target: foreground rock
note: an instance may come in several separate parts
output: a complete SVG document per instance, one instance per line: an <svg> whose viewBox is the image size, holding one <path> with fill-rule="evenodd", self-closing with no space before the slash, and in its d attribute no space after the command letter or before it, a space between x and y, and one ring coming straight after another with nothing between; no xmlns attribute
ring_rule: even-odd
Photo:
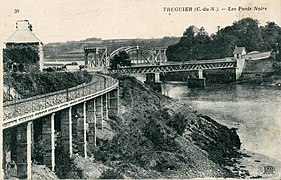
<svg viewBox="0 0 281 180"><path fill-rule="evenodd" d="M32 168L32 179L49 180L51 179L54 180L60 179L55 175L56 174L49 169L49 168L44 165L33 165Z"/></svg>
<svg viewBox="0 0 281 180"><path fill-rule="evenodd" d="M277 160L264 155L244 150L241 150L241 158L237 159L237 164L233 167L229 167L233 173L242 178L253 179L253 178L272 179L280 178L281 176L281 162Z"/></svg>

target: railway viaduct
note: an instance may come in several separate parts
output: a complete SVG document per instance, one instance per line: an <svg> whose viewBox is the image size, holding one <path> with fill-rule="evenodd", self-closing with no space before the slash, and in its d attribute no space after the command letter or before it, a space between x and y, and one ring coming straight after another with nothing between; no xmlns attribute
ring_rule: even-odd
<svg viewBox="0 0 281 180"><path fill-rule="evenodd" d="M84 157L93 156L92 153L97 145L96 140L96 133L97 129L103 129L103 122L108 119L108 114L118 114L119 95L118 82L117 80L108 76L100 75L94 75L91 83L56 92L24 99L5 102L3 108L3 121L1 126L3 133L3 145L1 149L2 153L1 159L2 173L6 173L10 165L15 162L17 168L16 177L22 179L31 179L32 173L32 152L34 149L34 140L38 140L42 142L43 150L42 163L55 172L56 160L56 156L55 152L56 144L56 136L60 135L63 148L71 157L75 152Z"/></svg>

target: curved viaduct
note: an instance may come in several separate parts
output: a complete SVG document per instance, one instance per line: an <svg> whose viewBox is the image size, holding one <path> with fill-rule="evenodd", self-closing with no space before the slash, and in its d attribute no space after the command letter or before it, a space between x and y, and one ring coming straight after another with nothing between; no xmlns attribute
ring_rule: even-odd
<svg viewBox="0 0 281 180"><path fill-rule="evenodd" d="M31 179L32 171L32 152L35 139L43 142L43 155L41 163L47 166L53 171L55 171L56 162L55 149L55 140L58 135L61 137L63 148L70 156L75 152L86 158L92 155L96 146L96 129L103 129L103 121L107 120L109 113L114 114L118 114L119 93L117 80L107 76L99 75L94 75L91 83L82 85L72 88L43 95L36 96L31 98L18 100L4 103L3 112L3 121L2 125L3 131L2 163L1 163L3 171L6 173L12 161L16 162L17 170L17 178L24 178Z"/></svg>

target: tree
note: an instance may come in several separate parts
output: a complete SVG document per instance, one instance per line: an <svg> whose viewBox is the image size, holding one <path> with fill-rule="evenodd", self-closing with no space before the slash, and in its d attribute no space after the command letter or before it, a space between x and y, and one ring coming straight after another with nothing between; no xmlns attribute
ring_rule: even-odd
<svg viewBox="0 0 281 180"><path fill-rule="evenodd" d="M280 50L281 28L273 22L268 22L265 27L259 26L259 21L255 19L249 18L245 18L233 23L231 26L227 26L224 28L218 29L218 32L213 34L210 37L204 28L199 29L194 26L188 27L184 32L178 43L168 47L166 53L169 61L179 61L195 59L199 60L202 59L212 59L228 57L233 56L233 51L235 48L235 46L245 47L247 51L276 51Z"/></svg>
<svg viewBox="0 0 281 180"><path fill-rule="evenodd" d="M127 66L131 66L131 61L128 54L124 51L120 51L118 54L114 55L115 56L111 59L110 60L110 68L113 69L117 69L119 65L120 66L122 67Z"/></svg>
<svg viewBox="0 0 281 180"><path fill-rule="evenodd" d="M9 59L16 63L20 63L22 62L31 64L36 63L39 61L39 56L38 52L39 52L37 47L12 47L14 48L10 48L4 49L4 62L8 61Z"/></svg>
<svg viewBox="0 0 281 180"><path fill-rule="evenodd" d="M267 50L272 50L276 52L278 48L278 39L281 38L281 29L278 25L273 22L266 22L268 23L264 26L266 27L261 27L262 35L262 36L264 40L264 48Z"/></svg>
<svg viewBox="0 0 281 180"><path fill-rule="evenodd" d="M38 47L32 46L26 46L20 47L22 46L17 46L15 47L3 49L3 57L4 67L4 71L11 70L11 64L20 64L23 66L28 67L39 66L38 62L40 58L39 57L39 51Z"/></svg>
<svg viewBox="0 0 281 180"><path fill-rule="evenodd" d="M178 43L179 44L173 45L168 47L167 52L167 56L168 60L179 61L195 59L205 59L207 54L209 54L207 52L210 46L211 40L207 33L203 27L199 29L196 27L192 25L186 29Z"/></svg>
<svg viewBox="0 0 281 180"><path fill-rule="evenodd" d="M259 27L259 21L251 18L245 18L233 23L230 33L231 34L233 34L239 39L238 42L237 46L241 46L245 47L247 51L262 50L263 48L263 40L261 32L261 30Z"/></svg>

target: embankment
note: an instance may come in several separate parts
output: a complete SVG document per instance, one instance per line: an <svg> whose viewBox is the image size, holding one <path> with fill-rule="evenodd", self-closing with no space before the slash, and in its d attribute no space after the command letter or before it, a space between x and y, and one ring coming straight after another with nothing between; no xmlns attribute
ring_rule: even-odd
<svg viewBox="0 0 281 180"><path fill-rule="evenodd" d="M245 70L241 77L236 83L239 84L250 84L266 86L281 86L281 62L275 61L273 61L270 57L269 59L261 60L253 62L247 62L246 67L245 65Z"/></svg>
<svg viewBox="0 0 281 180"><path fill-rule="evenodd" d="M99 143L100 145L95 154L95 161L109 168L110 169L104 172L101 177L119 178L121 177L138 178L181 178L204 177L235 177L235 175L224 166L233 166L235 158L239 157L240 140L234 129L230 129L216 122L210 118L193 112L190 108L156 92L146 85L129 76L114 76L119 79L120 85L120 111L117 117L111 116L107 123L107 128L114 132L112 137L108 138L100 134Z"/></svg>

